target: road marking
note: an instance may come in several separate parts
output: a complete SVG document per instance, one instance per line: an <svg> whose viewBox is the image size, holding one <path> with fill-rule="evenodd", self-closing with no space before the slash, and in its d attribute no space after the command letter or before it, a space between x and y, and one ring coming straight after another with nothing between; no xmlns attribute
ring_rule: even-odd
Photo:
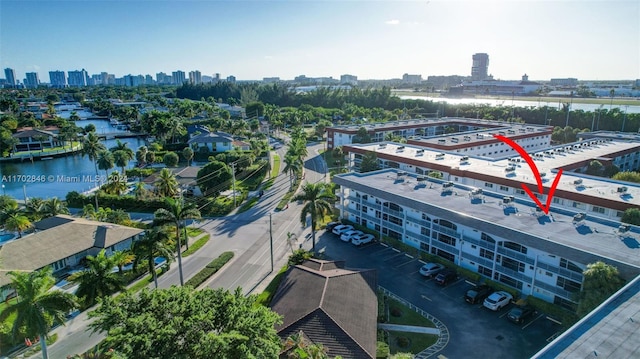
<svg viewBox="0 0 640 359"><path fill-rule="evenodd" d="M391 248L392 250L398 253L400 253L400 250L399 250L395 248Z"/></svg>
<svg viewBox="0 0 640 359"><path fill-rule="evenodd" d="M421 295L422 298L428 300L428 301L432 301L430 298L424 295Z"/></svg>
<svg viewBox="0 0 640 359"><path fill-rule="evenodd" d="M413 258L412 260L410 260L402 264L396 266L396 268L401 267L408 264L413 262Z"/></svg>
<svg viewBox="0 0 640 359"><path fill-rule="evenodd" d="M548 316L547 315L546 319L551 321L557 324L561 325L563 323L555 319Z"/></svg>
<svg viewBox="0 0 640 359"><path fill-rule="evenodd" d="M498 317L501 318L502 318L508 314L509 310L505 310L503 314ZM506 308L507 307L503 307L503 308L500 309L502 310Z"/></svg>
<svg viewBox="0 0 640 359"><path fill-rule="evenodd" d="M380 245L385 246L383 247L388 247L390 246L386 244L381 242Z"/></svg>
<svg viewBox="0 0 640 359"><path fill-rule="evenodd" d="M405 253L405 257L406 256L410 258L413 259L414 257L410 255Z"/></svg>
<svg viewBox="0 0 640 359"><path fill-rule="evenodd" d="M529 322L529 323L522 327L523 330L527 328L529 326L534 322L544 316L544 314L540 314L539 316Z"/></svg>

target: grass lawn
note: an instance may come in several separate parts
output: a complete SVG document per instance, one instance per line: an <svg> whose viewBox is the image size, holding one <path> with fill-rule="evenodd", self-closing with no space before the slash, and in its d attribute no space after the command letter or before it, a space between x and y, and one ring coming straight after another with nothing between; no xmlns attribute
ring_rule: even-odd
<svg viewBox="0 0 640 359"><path fill-rule="evenodd" d="M46 148L42 150L23 151L17 152L15 152L11 155L16 156L20 156L32 154L34 155L41 154L52 153L56 153L61 152L65 150L70 150L71 148L75 149L80 146L80 142L73 142L71 147L67 145L50 148Z"/></svg>
<svg viewBox="0 0 640 359"><path fill-rule="evenodd" d="M399 332L389 331L389 348L391 353L394 354L400 352L407 352L416 354L435 344L439 336L426 334L405 332ZM403 344L402 340L399 341L398 338L406 338L408 342L408 346L400 346L399 343Z"/></svg>
<svg viewBox="0 0 640 359"><path fill-rule="evenodd" d="M389 313L388 323L393 324L398 324L419 326L426 327L436 328L433 322L432 322L415 311L394 300L389 298L388 300L389 308ZM393 316L394 309L397 309L401 315L399 316Z"/></svg>
<svg viewBox="0 0 640 359"><path fill-rule="evenodd" d="M187 227L187 233L189 237L195 237L203 233L203 230L199 228Z"/></svg>
<svg viewBox="0 0 640 359"><path fill-rule="evenodd" d="M437 335L419 333L388 331L388 342L390 353L408 352L416 354L424 350L435 343L438 339ZM435 328L434 323L406 306L395 300L387 297L388 311L388 318L386 313L381 315L386 318L385 323L393 324L408 325ZM384 312L384 306L380 303L383 297L381 293L378 293L379 309L379 313ZM380 336L378 340L384 340Z"/></svg>
<svg viewBox="0 0 640 359"><path fill-rule="evenodd" d="M254 197L250 197L238 210L237 213L241 213L246 211L248 210L257 204L259 200L259 198L255 196L252 196Z"/></svg>
<svg viewBox="0 0 640 359"><path fill-rule="evenodd" d="M273 156L273 162L274 162L273 166L271 170L271 178L277 177L278 173L279 175L280 165L280 157L279 155L274 153Z"/></svg>
<svg viewBox="0 0 640 359"><path fill-rule="evenodd" d="M207 243L210 238L210 234L206 234L191 245L188 250L185 250L182 254L183 258L188 256L194 253Z"/></svg>
<svg viewBox="0 0 640 359"><path fill-rule="evenodd" d="M257 305L262 305L268 307L284 275L288 268L285 264L278 273L262 293L257 296L255 303Z"/></svg>

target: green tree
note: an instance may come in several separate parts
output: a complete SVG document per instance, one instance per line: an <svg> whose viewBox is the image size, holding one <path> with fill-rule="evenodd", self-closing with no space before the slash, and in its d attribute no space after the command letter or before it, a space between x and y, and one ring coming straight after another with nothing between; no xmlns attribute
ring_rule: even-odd
<svg viewBox="0 0 640 359"><path fill-rule="evenodd" d="M12 196L6 195L1 195L0 198L0 212L17 209L18 208L18 204L16 200Z"/></svg>
<svg viewBox="0 0 640 359"><path fill-rule="evenodd" d="M587 168L586 173L587 174L595 176L601 176L604 170L604 167L600 161L596 160L592 160L589 164Z"/></svg>
<svg viewBox="0 0 640 359"><path fill-rule="evenodd" d="M154 183L155 188L156 192L159 196L166 197L173 197L177 195L179 190L177 181L174 173L167 168L163 168L159 173Z"/></svg>
<svg viewBox="0 0 640 359"><path fill-rule="evenodd" d="M152 291L145 288L137 295L128 294L117 300L107 297L97 310L89 315L97 319L90 325L94 331L107 331L106 344L127 357L152 358L275 358L279 355L281 344L274 327L281 322L280 317L268 308L256 305L254 296L246 297L239 288L233 293L220 289L207 289L197 291L190 287L172 287Z"/></svg>
<svg viewBox="0 0 640 359"><path fill-rule="evenodd" d="M145 146L140 146L138 150L135 155L135 156L138 166L144 166L146 163L146 158L148 151L147 147Z"/></svg>
<svg viewBox="0 0 640 359"><path fill-rule="evenodd" d="M105 150L103 150L98 153L96 163L97 161L98 168L102 170L105 170L105 177L108 177L108 170L114 167L115 162L113 154L109 151Z"/></svg>
<svg viewBox="0 0 640 359"><path fill-rule="evenodd" d="M629 208L625 210L621 219L621 222L630 224L638 226L640 226L640 209L636 208Z"/></svg>
<svg viewBox="0 0 640 359"><path fill-rule="evenodd" d="M160 225L169 224L175 225L176 231L178 261L181 285L184 285L183 280L181 257L181 252L182 248L181 243L181 228L186 227L185 221L188 219L196 219L201 218L200 212L193 202L184 203L182 200L167 198L165 200L165 208L158 209L154 214L154 224ZM185 233L186 248L189 249L188 238Z"/></svg>
<svg viewBox="0 0 640 359"><path fill-rule="evenodd" d="M110 257L113 262L118 268L118 272L121 274L123 271L123 267L128 264L132 263L135 258L135 255L128 251L116 251L112 253L111 257Z"/></svg>
<svg viewBox="0 0 640 359"><path fill-rule="evenodd" d="M192 148L188 147L185 147L182 152L182 155L183 157L186 161L188 167L191 163L191 159L192 160L194 156L194 152Z"/></svg>
<svg viewBox="0 0 640 359"><path fill-rule="evenodd" d="M362 158L362 160L360 164L360 172L365 173L365 172L369 172L377 170L380 168L378 162L377 155L373 152L369 152L365 154L364 154Z"/></svg>
<svg viewBox="0 0 640 359"><path fill-rule="evenodd" d="M302 188L302 193L294 197L294 200L301 201L305 203L301 211L301 215L300 219L302 224L305 225L307 221L307 215L311 216L312 249L315 253L315 232L318 222L322 220L324 216L331 212L335 199L335 195L331 191L331 187L324 183L305 183Z"/></svg>
<svg viewBox="0 0 640 359"><path fill-rule="evenodd" d="M114 170L108 178L108 182L103 187L105 192L109 194L114 194L119 196L127 190L127 184L122 175Z"/></svg>
<svg viewBox="0 0 640 359"><path fill-rule="evenodd" d="M155 227L146 231L146 233L141 240L135 242L133 246L133 252L135 253L134 268L137 268L138 262L146 260L147 262L149 271L152 275L156 288L158 287L157 278L157 274L155 270L155 257L163 257L169 264L173 258L173 252L167 243L169 238L168 232L165 227Z"/></svg>
<svg viewBox="0 0 640 359"><path fill-rule="evenodd" d="M179 159L178 155L174 152L169 151L165 154L163 158L163 163L168 167L176 167L178 163Z"/></svg>
<svg viewBox="0 0 640 359"><path fill-rule="evenodd" d="M261 102L251 102L246 105L245 110L247 117L252 118L259 116L263 116L264 114L265 107L263 103Z"/></svg>
<svg viewBox="0 0 640 359"><path fill-rule="evenodd" d="M42 217L46 218L55 216L59 214L70 214L69 210L65 202L62 201L56 197L52 197L52 198L45 200L42 205L41 209Z"/></svg>
<svg viewBox="0 0 640 359"><path fill-rule="evenodd" d="M111 257L107 257L103 248L96 257L89 255L86 257L87 269L73 274L69 277L69 280L79 284L76 294L79 298L82 298L85 307L90 307L94 305L98 298L104 298L125 288L122 277L117 273L113 272L113 269L116 265Z"/></svg>
<svg viewBox="0 0 640 359"><path fill-rule="evenodd" d="M30 220L26 216L19 212L15 212L6 214L5 219L4 228L9 231L17 232L19 238L22 238L22 233L33 226Z"/></svg>
<svg viewBox="0 0 640 359"><path fill-rule="evenodd" d="M127 167L129 162L132 158L130 158L130 156L126 151L118 150L113 152L112 151L114 161L114 165L121 168L120 174L121 173L123 177L125 173L125 168Z"/></svg>
<svg viewBox="0 0 640 359"><path fill-rule="evenodd" d="M352 141L354 143L370 143L371 141L371 135L370 135L365 127L360 127L357 132Z"/></svg>
<svg viewBox="0 0 640 359"><path fill-rule="evenodd" d="M46 337L54 322L64 325L66 315L78 306L73 294L50 290L55 283L50 266L40 270L31 272L9 272L13 287L17 294L18 302L8 307L0 313L0 322L4 322L9 317L17 314L13 323L12 334L14 341L20 332L28 338L39 336L43 358L47 359L48 355L46 341Z"/></svg>
<svg viewBox="0 0 640 359"><path fill-rule="evenodd" d="M289 173L290 188L293 185L293 178L301 173L303 168L303 164L297 156L290 154L286 154L284 160L285 166L283 169L283 173Z"/></svg>
<svg viewBox="0 0 640 359"><path fill-rule="evenodd" d="M629 171L625 171L623 172L619 172L615 174L612 178L612 179L620 181L625 181L629 182L640 183L640 174L639 172Z"/></svg>
<svg viewBox="0 0 640 359"><path fill-rule="evenodd" d="M297 249L292 252L292 255L289 256L288 261L288 265L291 266L302 264L305 261L311 258L313 258L313 253L309 251L302 249Z"/></svg>
<svg viewBox="0 0 640 359"><path fill-rule="evenodd" d="M152 151L150 151L146 153L145 158L145 162L149 164L151 164L155 163L156 156L154 152Z"/></svg>
<svg viewBox="0 0 640 359"><path fill-rule="evenodd" d="M91 161L94 161L96 175L98 174L98 170L97 163L98 155L100 152L105 150L105 146L101 143L97 135L93 132L89 132L89 134L83 139L82 146L82 156L88 156Z"/></svg>
<svg viewBox="0 0 640 359"><path fill-rule="evenodd" d="M586 270L583 273L584 278L577 311L578 316L582 317L589 313L623 286L625 282L620 276L616 267L612 266L600 261L588 265Z"/></svg>
<svg viewBox="0 0 640 359"><path fill-rule="evenodd" d="M220 192L230 188L231 184L232 175L230 167L224 163L219 161L211 161L197 172L197 183L200 189L205 196L216 195Z"/></svg>

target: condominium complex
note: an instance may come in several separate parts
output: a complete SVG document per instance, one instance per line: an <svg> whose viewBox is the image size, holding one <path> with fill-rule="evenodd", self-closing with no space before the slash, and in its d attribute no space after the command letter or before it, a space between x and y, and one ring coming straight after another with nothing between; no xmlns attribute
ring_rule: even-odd
<svg viewBox="0 0 640 359"><path fill-rule="evenodd" d="M4 69L6 81L7 86L11 87L15 87L17 83L16 84L16 79L15 70L11 68L6 68Z"/></svg>
<svg viewBox="0 0 640 359"><path fill-rule="evenodd" d="M186 81L185 72L180 70L172 72L172 83L177 85L181 85L185 83Z"/></svg>
<svg viewBox="0 0 640 359"><path fill-rule="evenodd" d="M25 83L25 87L30 88L36 88L39 86L40 82L37 72L27 72L26 75L24 85Z"/></svg>
<svg viewBox="0 0 640 359"><path fill-rule="evenodd" d="M488 70L489 62L489 58L488 54L484 53L475 53L472 57L471 80L484 80L489 77Z"/></svg>
<svg viewBox="0 0 640 359"><path fill-rule="evenodd" d="M67 86L67 80L66 73L63 71L51 71L49 72L50 82L51 86L55 88L63 88Z"/></svg>
<svg viewBox="0 0 640 359"><path fill-rule="evenodd" d="M68 85L71 87L82 87L87 86L88 79L88 75L86 70L83 69L79 71L68 71L67 76L68 74Z"/></svg>
<svg viewBox="0 0 640 359"><path fill-rule="evenodd" d="M189 74L189 82L192 84L201 84L202 82L202 75L200 71L194 70L196 71L190 71Z"/></svg>

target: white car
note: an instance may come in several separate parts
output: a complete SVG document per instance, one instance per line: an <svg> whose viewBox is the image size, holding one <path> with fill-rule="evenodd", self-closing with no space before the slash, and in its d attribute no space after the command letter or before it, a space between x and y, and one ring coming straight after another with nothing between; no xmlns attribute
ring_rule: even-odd
<svg viewBox="0 0 640 359"><path fill-rule="evenodd" d="M509 293L503 291L495 292L485 299L483 303L484 307L494 311L497 311L509 304L513 300L513 296Z"/></svg>
<svg viewBox="0 0 640 359"><path fill-rule="evenodd" d="M356 236L351 239L352 244L358 246L360 245L369 243L375 240L375 236L371 234L365 234L357 236Z"/></svg>
<svg viewBox="0 0 640 359"><path fill-rule="evenodd" d="M337 234L335 235L340 235L343 233L348 231L353 230L353 226L349 225L339 225L335 227L334 227L332 231L332 233Z"/></svg>
<svg viewBox="0 0 640 359"><path fill-rule="evenodd" d="M350 230L352 231L343 232L340 237L341 240L345 242L349 242L355 237L364 234L362 231L356 230Z"/></svg>
<svg viewBox="0 0 640 359"><path fill-rule="evenodd" d="M424 276L427 277L431 277L437 274L444 269L444 265L437 263L426 263L420 268L419 273Z"/></svg>

